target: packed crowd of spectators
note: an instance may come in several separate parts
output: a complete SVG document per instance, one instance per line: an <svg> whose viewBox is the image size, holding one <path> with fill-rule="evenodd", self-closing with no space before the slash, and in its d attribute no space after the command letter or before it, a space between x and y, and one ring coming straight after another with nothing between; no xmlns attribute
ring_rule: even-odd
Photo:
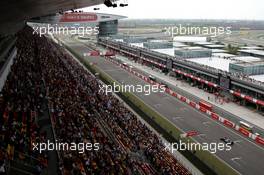
<svg viewBox="0 0 264 175"><path fill-rule="evenodd" d="M17 160L24 161L26 163L32 160L37 160L32 166L38 167L39 173L40 169L47 167L47 154L45 153L40 154L32 149L32 143L40 142L46 140L45 133L41 133L38 124L38 117L41 115L42 111L41 107L44 95L41 89L43 85L41 78L40 65L37 59L35 59L34 41L30 35L24 35L15 43L18 48L17 56L6 81L1 93L0 100L0 149L5 150L1 162L4 158L8 160Z"/></svg>
<svg viewBox="0 0 264 175"><path fill-rule="evenodd" d="M60 143L99 143L99 150L85 150L82 154L77 150L58 150L59 164L59 174L68 175L109 174L113 175L120 174L142 174L187 175L191 173L177 161L177 160L171 153L164 149L164 146L157 135L144 124L113 95L106 95L99 92L100 81L87 71L73 58L63 49L48 38L35 36L31 28L27 27L18 36L18 54L2 93L1 104L1 146L7 150L6 154L9 159L12 159L16 151L27 154L37 159L43 159L47 160L47 153L32 152L32 142L45 142L46 138L45 133L41 133L37 123L38 117L43 112L41 107L44 100L42 99L47 99L54 133L55 140ZM41 161L40 168L47 166L47 161ZM44 87L45 92L41 91Z"/></svg>

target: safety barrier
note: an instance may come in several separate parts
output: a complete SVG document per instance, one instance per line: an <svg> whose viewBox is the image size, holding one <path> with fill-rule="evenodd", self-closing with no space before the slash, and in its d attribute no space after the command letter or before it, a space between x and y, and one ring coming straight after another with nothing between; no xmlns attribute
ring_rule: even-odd
<svg viewBox="0 0 264 175"><path fill-rule="evenodd" d="M188 104L190 106L210 116L212 119L217 121L221 123L225 126L231 128L235 130L244 136L252 139L257 143L263 146L264 146L264 138L261 137L251 133L251 132L241 127L233 122L222 117L215 113L210 111L205 108L202 107L198 104L183 96L179 94L178 94L169 88L166 88L165 92L169 94L174 97L178 98L181 101ZM149 79L149 78L135 71L131 68L127 66L125 66L110 58L106 57L105 58L109 60L115 64L126 70L130 72L136 76L140 78L148 83L157 85L161 86L162 85L158 83Z"/></svg>
<svg viewBox="0 0 264 175"><path fill-rule="evenodd" d="M264 139L260 137L256 137L255 140L257 143L264 145Z"/></svg>

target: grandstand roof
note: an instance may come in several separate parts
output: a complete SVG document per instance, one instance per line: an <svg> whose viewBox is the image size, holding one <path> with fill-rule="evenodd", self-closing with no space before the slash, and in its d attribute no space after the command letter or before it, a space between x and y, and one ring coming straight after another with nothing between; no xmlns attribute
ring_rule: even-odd
<svg viewBox="0 0 264 175"><path fill-rule="evenodd" d="M66 11L72 9L76 9L90 6L100 4L104 2L104 0L69 0L65 1L55 0L37 1L27 0L20 0L18 1L1 1L0 4L1 24L0 31L0 35L6 35L10 34L15 33L19 30L24 27L25 23L25 20L28 20L35 17L38 17L50 15L54 15L59 12Z"/></svg>
<svg viewBox="0 0 264 175"><path fill-rule="evenodd" d="M116 15L101 13L82 12L81 12L77 12L79 13L64 13L63 15L59 14L55 15L51 17L49 16L45 17L41 17L37 19L31 20L30 21L30 22L47 23L71 23L95 23L109 21L117 20L122 19L127 17L124 16Z"/></svg>

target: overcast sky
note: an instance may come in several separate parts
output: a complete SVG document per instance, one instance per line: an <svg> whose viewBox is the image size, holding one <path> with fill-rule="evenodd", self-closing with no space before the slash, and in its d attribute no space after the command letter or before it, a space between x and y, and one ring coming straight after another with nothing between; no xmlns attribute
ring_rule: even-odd
<svg viewBox="0 0 264 175"><path fill-rule="evenodd" d="M101 9L95 12L92 7L85 8L84 12L85 11L104 13L108 13L122 15L126 16L130 18L160 18L183 19L234 19L257 20L264 20L264 0L121 0L118 2L128 2L129 6L128 7L108 8L104 5L95 6Z"/></svg>

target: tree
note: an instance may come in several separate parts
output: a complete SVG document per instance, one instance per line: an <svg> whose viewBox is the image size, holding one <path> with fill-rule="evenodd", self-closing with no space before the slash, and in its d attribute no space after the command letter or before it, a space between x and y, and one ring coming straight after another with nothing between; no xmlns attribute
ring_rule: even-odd
<svg viewBox="0 0 264 175"><path fill-rule="evenodd" d="M233 46L230 44L229 43L226 49L228 52L228 53L233 54L235 54L236 55L239 49L239 47Z"/></svg>

